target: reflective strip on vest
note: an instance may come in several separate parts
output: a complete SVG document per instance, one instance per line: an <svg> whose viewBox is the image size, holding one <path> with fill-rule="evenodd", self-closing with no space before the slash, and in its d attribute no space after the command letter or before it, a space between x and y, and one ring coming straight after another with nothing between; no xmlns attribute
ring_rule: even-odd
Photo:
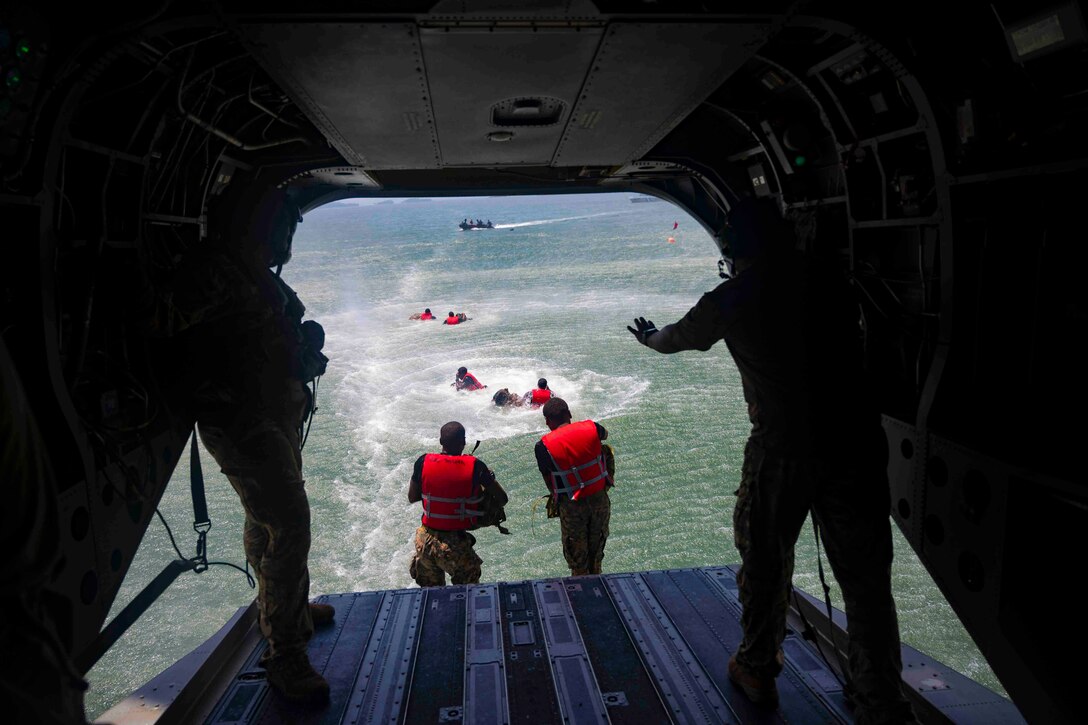
<svg viewBox="0 0 1088 725"><path fill-rule="evenodd" d="M589 419L564 426L544 436L542 440L557 470L551 473L553 494L557 499L560 494L567 494L573 501L586 498L604 489L611 482L595 423Z"/></svg>
<svg viewBox="0 0 1088 725"><path fill-rule="evenodd" d="M477 509L476 505L483 501L483 495L473 496L473 476L476 459L472 456L455 456L443 454L427 454L424 459L421 482L423 509L422 523L426 526L442 530L468 530L484 512Z"/></svg>
<svg viewBox="0 0 1088 725"><path fill-rule="evenodd" d="M604 457L602 455L582 465L563 471L552 473L553 486L556 497L560 494L566 494L576 501L586 496L575 495L599 482L608 482L608 476ZM581 479L581 471L595 466L600 466L600 473L587 480ZM595 490L588 492L587 496L600 490L600 485ZM574 481L569 481L572 476Z"/></svg>

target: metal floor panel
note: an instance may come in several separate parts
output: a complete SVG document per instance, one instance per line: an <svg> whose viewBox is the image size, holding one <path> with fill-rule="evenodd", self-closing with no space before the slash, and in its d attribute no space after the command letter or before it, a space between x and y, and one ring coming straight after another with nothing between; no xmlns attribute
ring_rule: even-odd
<svg viewBox="0 0 1088 725"><path fill-rule="evenodd" d="M503 626L504 649L507 653L507 691L511 722L527 725L546 725L562 723L550 662L546 655L542 625L536 613L537 606L530 582L499 584Z"/></svg>
<svg viewBox="0 0 1088 725"><path fill-rule="evenodd" d="M464 586L426 588L420 633L415 654L415 665L409 687L409 699L405 717L406 722L460 722L464 679L464 650L466 595Z"/></svg>
<svg viewBox="0 0 1088 725"><path fill-rule="evenodd" d="M467 586L466 599L467 607L465 645L465 657L466 679L464 691L464 722L485 725L508 725L509 717L503 639L500 616L498 587L494 585Z"/></svg>
<svg viewBox="0 0 1088 725"><path fill-rule="evenodd" d="M583 640L597 676L605 702L609 709L609 718L614 725L647 725L673 722L661 698L643 663L628 630L608 593L605 577L594 576L568 580L567 593L573 609L582 627Z"/></svg>
<svg viewBox="0 0 1088 725"><path fill-rule="evenodd" d="M410 677L424 591L417 589L388 592L371 637L354 690L343 717L343 723L397 723L407 695L407 682Z"/></svg>
<svg viewBox="0 0 1088 725"><path fill-rule="evenodd" d="M564 722L582 724L608 723L607 709L592 669L579 629L578 623L567 596L566 586L579 586L575 584L564 585L562 580L536 581L533 587L538 612L543 628L547 654L552 666L553 677Z"/></svg>
<svg viewBox="0 0 1088 725"><path fill-rule="evenodd" d="M331 725L358 723L445 723L503 725L602 723L848 723L854 720L833 667L796 629L795 613L783 647L787 665L778 680L780 704L777 710L755 706L727 680L727 661L741 640L740 613L734 570L726 566L490 584L333 595L320 598L337 608L333 625L316 630L309 646L310 660L330 683L330 704L316 709L291 704L269 688L259 665L264 640L245 638L247 654L235 649L226 667L223 653L204 662L208 672L222 672L207 689L209 699L187 689L161 717L162 722L204 722L213 725L301 723ZM903 681L915 704L927 707L925 722L1023 723L1010 702L905 645ZM800 593L796 603L818 630L827 624L817 601ZM147 685L153 690L179 678L172 667ZM135 725L136 719L112 718L115 725ZM234 623L234 627L255 627L250 621Z"/></svg>
<svg viewBox="0 0 1088 725"><path fill-rule="evenodd" d="M639 650L665 700L674 720L679 723L740 723L738 718L708 674L679 633L674 622L668 617L640 574L606 577L611 594L635 639Z"/></svg>

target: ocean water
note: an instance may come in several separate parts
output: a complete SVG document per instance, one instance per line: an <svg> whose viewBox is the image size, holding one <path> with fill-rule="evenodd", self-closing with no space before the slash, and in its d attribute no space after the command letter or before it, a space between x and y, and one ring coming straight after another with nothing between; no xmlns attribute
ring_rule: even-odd
<svg viewBox="0 0 1088 725"><path fill-rule="evenodd" d="M731 519L748 425L738 374L723 343L708 351L662 356L639 345L625 328L641 314L661 325L677 320L701 295L718 284L715 246L700 225L670 203L630 204L628 193L537 197L457 198L351 206L331 205L308 213L295 236L294 257L282 274L327 332L328 371L319 384L318 407L303 455L312 516L311 595L414 586L407 569L421 508L406 501L412 465L421 453L439 450L438 431L446 421L458 420L508 493L508 537L491 528L476 533L485 582L566 575L557 522L532 507L545 490L532 449L545 429L539 410L495 408L489 400L497 389L526 393L541 376L569 403L575 419L594 418L609 430L618 473L603 571L615 572L735 563ZM90 672L87 711L94 718L199 644L255 596L239 572L218 565L202 575L183 575ZM999 692L1004 690L897 529L894 586L903 640ZM243 564L241 507L232 488L206 451L203 456L210 516L209 559ZM154 519L118 596L111 618L174 556L169 537ZM186 455L159 505L184 551L193 549ZM813 535L807 524L797 547L795 584L814 595L820 592ZM408 319L428 306L440 318L450 311L467 313L471 320L457 327ZM457 392L449 385L462 364L489 387L481 392ZM456 224L467 216L493 220L495 230L458 231ZM832 602L841 607L841 595L833 584Z"/></svg>

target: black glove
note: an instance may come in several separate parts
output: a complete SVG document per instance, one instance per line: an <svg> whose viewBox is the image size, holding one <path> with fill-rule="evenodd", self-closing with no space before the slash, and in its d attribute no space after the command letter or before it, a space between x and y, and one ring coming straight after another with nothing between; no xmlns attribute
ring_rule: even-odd
<svg viewBox="0 0 1088 725"><path fill-rule="evenodd" d="M626 327L636 338L641 344L648 345L648 338L658 331L653 322L647 320L643 317L639 317L634 320L637 329L630 326Z"/></svg>

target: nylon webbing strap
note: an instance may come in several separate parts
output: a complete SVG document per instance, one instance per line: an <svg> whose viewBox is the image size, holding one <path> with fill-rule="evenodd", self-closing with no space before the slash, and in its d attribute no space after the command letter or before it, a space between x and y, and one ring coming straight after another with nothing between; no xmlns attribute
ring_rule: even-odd
<svg viewBox="0 0 1088 725"><path fill-rule="evenodd" d="M196 556L193 562L195 571L199 573L207 570L207 534L212 526L208 515L201 464L199 454L196 427L192 432L190 464L191 493L193 502L194 516L193 530L197 533Z"/></svg>
<svg viewBox="0 0 1088 725"><path fill-rule="evenodd" d="M195 426L191 438L190 479L194 513L194 529L198 535L195 557L189 560L177 559L170 561L158 575L105 627L85 650L76 657L76 664L81 673L86 673L101 657L181 574L187 571L203 572L208 569L206 550L206 536L212 525L208 515Z"/></svg>
<svg viewBox="0 0 1088 725"><path fill-rule="evenodd" d="M207 509L202 471L199 454L196 429L194 428L191 441L191 488L194 512L194 527L204 524L210 525L210 520L207 513Z"/></svg>
<svg viewBox="0 0 1088 725"><path fill-rule="evenodd" d="M85 650L76 657L76 664L80 672L85 674L95 665L100 658L127 630L173 582L179 575L194 568L193 562L174 559L104 628Z"/></svg>
<svg viewBox="0 0 1088 725"><path fill-rule="evenodd" d="M840 668L846 681L847 689L852 685L851 674L845 662L835 637L834 623L830 598L830 586L827 584L823 567L820 546L820 527L814 512L811 516L816 547L819 578L823 589L828 625L828 637L830 638L833 650L839 663Z"/></svg>

